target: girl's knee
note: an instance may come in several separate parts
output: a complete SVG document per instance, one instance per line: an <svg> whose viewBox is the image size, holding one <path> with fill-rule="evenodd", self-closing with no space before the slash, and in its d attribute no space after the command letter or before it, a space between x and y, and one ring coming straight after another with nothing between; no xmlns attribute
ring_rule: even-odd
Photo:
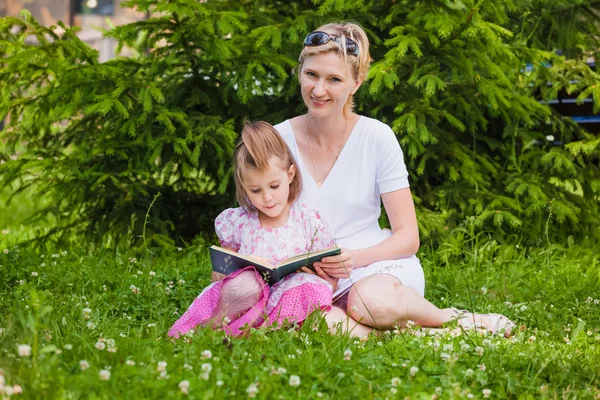
<svg viewBox="0 0 600 400"><path fill-rule="evenodd" d="M262 292L263 284L256 277L253 271L248 270L241 273L231 280L224 282L223 286L221 290L220 303L225 305L256 303L259 299Z"/></svg>

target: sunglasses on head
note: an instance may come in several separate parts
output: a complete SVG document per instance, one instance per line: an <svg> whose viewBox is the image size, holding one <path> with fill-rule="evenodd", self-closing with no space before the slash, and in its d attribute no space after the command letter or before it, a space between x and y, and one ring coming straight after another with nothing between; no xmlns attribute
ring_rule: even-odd
<svg viewBox="0 0 600 400"><path fill-rule="evenodd" d="M343 38L339 36L334 36L322 31L314 31L306 36L304 42L304 46L315 47L324 45L330 41L334 41L335 42L342 47L343 47L341 40ZM345 45L347 54L357 56L359 55L359 48L357 43L353 40L345 36Z"/></svg>

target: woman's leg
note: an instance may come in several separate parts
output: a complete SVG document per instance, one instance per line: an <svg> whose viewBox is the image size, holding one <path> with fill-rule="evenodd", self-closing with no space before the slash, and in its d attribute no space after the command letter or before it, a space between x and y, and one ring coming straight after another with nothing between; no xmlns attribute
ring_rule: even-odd
<svg viewBox="0 0 600 400"><path fill-rule="evenodd" d="M367 277L357 282L352 288L348 296L348 313L355 320L363 324L382 330L390 329L396 326L405 327L406 322L410 320L423 327L440 327L445 323L457 319L459 326L465 329L482 328L492 333L501 333L508 337L514 333L515 324L507 318L499 314L482 314L463 312L451 308L439 309L414 289L403 285L394 277L388 274L379 274Z"/></svg>
<svg viewBox="0 0 600 400"><path fill-rule="evenodd" d="M388 274L377 274L362 279L352 287L348 296L348 313L355 320L363 324L382 330L390 329L396 326L404 327L408 320L414 321L417 325L425 327L438 327L456 317L456 312L451 309L440 309L428 301L414 289L402 285L400 281Z"/></svg>
<svg viewBox="0 0 600 400"><path fill-rule="evenodd" d="M330 333L334 334L347 333L354 337L366 337L374 330L372 327L361 324L349 317L345 311L338 307L333 306L330 311L325 314L325 318L329 328Z"/></svg>

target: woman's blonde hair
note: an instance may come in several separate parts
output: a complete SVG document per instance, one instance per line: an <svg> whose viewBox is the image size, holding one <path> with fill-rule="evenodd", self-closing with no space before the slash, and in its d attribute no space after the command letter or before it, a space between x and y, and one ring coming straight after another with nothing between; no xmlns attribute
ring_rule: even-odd
<svg viewBox="0 0 600 400"><path fill-rule="evenodd" d="M330 23L319 27L316 31L321 31L341 38L340 43L330 41L324 45L318 46L305 46L300 54L299 61L298 72L301 72L304 63L307 58L311 56L335 51L343 58L345 62L351 64L354 81L362 80L361 81L367 80L370 63L373 61L369 52L369 41L365 32L359 24L352 22L343 22L341 23ZM359 52L358 56L348 55L346 51L346 37L352 40L359 46ZM344 113L351 112L354 106L353 95L351 94L346 102L344 106Z"/></svg>
<svg viewBox="0 0 600 400"><path fill-rule="evenodd" d="M276 157L281 164L281 167L287 171L293 165L297 165L295 160L288 146L274 127L266 122L259 121L255 122L245 122L241 135L241 138L237 145L234 153L235 173L234 177L236 188L236 198L240 206L248 212L254 212L256 209L249 200L243 185L243 171L252 168L256 168L261 173L267 171L270 167L269 163L271 158ZM288 203L294 202L300 195L302 188L302 181L300 172L296 166L295 176L290 184Z"/></svg>

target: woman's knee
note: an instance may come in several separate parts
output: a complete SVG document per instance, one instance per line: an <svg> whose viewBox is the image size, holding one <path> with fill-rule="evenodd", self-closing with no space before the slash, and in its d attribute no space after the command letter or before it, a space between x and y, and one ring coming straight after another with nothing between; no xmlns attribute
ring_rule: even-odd
<svg viewBox="0 0 600 400"><path fill-rule="evenodd" d="M392 328L395 324L403 325L406 319L406 311L407 307L403 305L405 292L411 289L403 286L396 278L388 276L381 275L370 279L368 278L355 284L348 295L348 312L353 319L365 324L383 329L387 329Z"/></svg>

